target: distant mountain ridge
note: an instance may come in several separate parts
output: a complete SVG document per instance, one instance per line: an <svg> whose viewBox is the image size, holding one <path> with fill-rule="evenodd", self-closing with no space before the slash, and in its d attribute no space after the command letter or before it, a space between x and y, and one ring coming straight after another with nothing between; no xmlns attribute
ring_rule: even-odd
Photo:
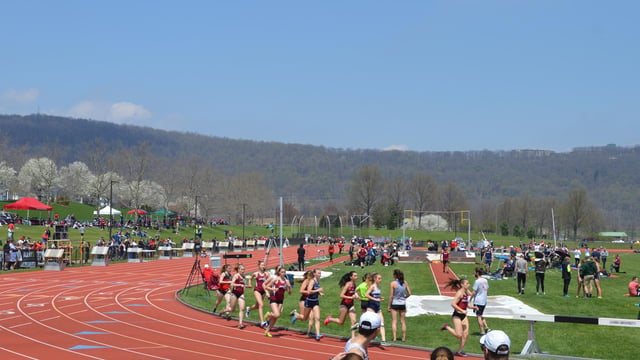
<svg viewBox="0 0 640 360"><path fill-rule="evenodd" d="M528 194L533 197L557 197L561 199L574 187L583 187L607 217L638 218L640 198L640 171L640 147L618 147L614 145L581 148L565 153L541 150L423 152L337 149L318 146L232 139L186 132L168 131L129 125L121 125L100 121L35 114L26 116L12 115L0 115L0 137L6 139L10 147L23 149L16 156L33 157L47 156L51 151L50 146L57 146L57 154L62 166L82 158L78 155L99 139L114 148L133 148L143 140L147 141L155 155L168 161L179 161L189 156L194 156L204 163L210 163L228 175L252 172L261 173L269 182L275 194L303 196L307 198L340 201L343 197L354 170L365 164L378 166L384 175L402 175L409 178L418 173L428 173L441 185L451 181L459 185L473 205L483 201ZM0 158L11 163L4 153Z"/></svg>

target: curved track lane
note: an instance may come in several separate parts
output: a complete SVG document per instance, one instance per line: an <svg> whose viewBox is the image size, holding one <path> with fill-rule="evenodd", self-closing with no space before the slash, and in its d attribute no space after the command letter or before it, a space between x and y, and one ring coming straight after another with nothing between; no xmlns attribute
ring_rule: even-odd
<svg viewBox="0 0 640 360"><path fill-rule="evenodd" d="M3 285L0 291L0 359L262 359L295 359L324 360L341 351L345 342L336 338L326 337L317 343L296 331L281 330L273 332L274 338L265 338L261 329L250 324L243 330L236 328L237 321L229 321L189 308L176 300L175 293L184 286L193 264L193 257L152 262L112 264L106 267L69 267L62 272L44 271L4 274L0 277ZM390 346L385 348L373 347L369 351L372 359L380 358L409 360L428 358L428 352ZM296 262L296 248L287 248L284 253L285 263ZM256 270L256 261L245 261L248 273ZM254 259L264 257L264 251L255 250ZM269 258L270 266L278 261L273 258Z"/></svg>

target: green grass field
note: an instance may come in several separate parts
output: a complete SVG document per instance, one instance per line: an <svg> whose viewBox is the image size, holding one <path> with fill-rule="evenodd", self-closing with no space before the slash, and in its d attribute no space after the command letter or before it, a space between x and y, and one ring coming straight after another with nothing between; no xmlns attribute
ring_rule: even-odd
<svg viewBox="0 0 640 360"><path fill-rule="evenodd" d="M542 351L555 355L610 359L634 359L638 357L633 346L639 333L637 328L537 322L534 327L538 344ZM575 298L576 279L572 279L571 298L562 298L562 281L558 270L549 270L546 275L546 296L536 296L532 290L535 285L535 279L532 272L528 281L528 294L517 297L527 304L546 314L637 319L639 308L635 305L640 299L623 296L626 291L626 286L633 274L621 274L616 278L602 278L603 299ZM450 322L450 315L436 316L423 315L407 318L408 333L407 344L430 348L444 345L453 349L457 348L458 341L447 332L439 330L442 324ZM333 276L321 280L326 295L321 298L322 319L329 314L337 316L339 303L339 289L337 283L341 275L355 268L362 275L361 269L340 264L331 266L326 270L334 272ZM403 270L414 294L434 295L438 293L427 264L399 264L399 268ZM489 318L488 323L492 329L502 329L511 336L514 353L519 353L526 343L529 323L524 321ZM209 312L215 300L215 294L210 298L199 288L192 288L184 300ZM490 295L503 295L517 296L515 280L508 279L499 281L490 281ZM473 315L470 319L470 335L465 351L480 354L478 327ZM383 296L387 296L389 282L392 278L393 267L375 265L365 270L383 273ZM640 254L622 254L622 270L638 269ZM341 326L333 324L322 328L322 332L341 336L350 336L348 325ZM472 278L474 264L453 264L452 268L458 275ZM297 286L293 295L285 298L284 312L288 312L297 307ZM391 340L391 315L384 312L387 339ZM289 316L283 316L277 325L290 327ZM297 322L295 328L307 330L307 322ZM257 320L257 314L253 313L250 320ZM247 304L254 304L250 297Z"/></svg>

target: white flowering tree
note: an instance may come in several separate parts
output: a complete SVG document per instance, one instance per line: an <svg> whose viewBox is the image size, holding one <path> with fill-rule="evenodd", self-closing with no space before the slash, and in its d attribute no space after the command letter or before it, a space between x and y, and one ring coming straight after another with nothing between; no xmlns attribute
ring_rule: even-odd
<svg viewBox="0 0 640 360"><path fill-rule="evenodd" d="M80 198L83 203L85 198L89 197L92 193L92 187L91 185L94 181L95 175L91 172L86 164L80 161L76 161L69 165L60 169L59 174L62 187L60 193L65 195L72 199Z"/></svg>
<svg viewBox="0 0 640 360"><path fill-rule="evenodd" d="M11 167L4 161L0 161L0 191L7 192L11 190L16 184L16 171Z"/></svg>
<svg viewBox="0 0 640 360"><path fill-rule="evenodd" d="M22 167L19 173L20 182L24 187L25 191L32 194L43 197L47 203L51 202L54 192L60 189L61 185L57 167L54 161L48 158L42 157L44 158L29 159Z"/></svg>

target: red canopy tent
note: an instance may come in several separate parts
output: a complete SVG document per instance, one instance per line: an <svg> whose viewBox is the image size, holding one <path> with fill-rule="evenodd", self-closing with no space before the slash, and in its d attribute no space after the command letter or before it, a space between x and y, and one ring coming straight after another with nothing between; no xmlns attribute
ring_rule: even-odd
<svg viewBox="0 0 640 360"><path fill-rule="evenodd" d="M29 197L24 197L13 203L8 204L3 207L4 209L23 210L32 210L47 211L51 211L53 208L39 201L38 199Z"/></svg>
<svg viewBox="0 0 640 360"><path fill-rule="evenodd" d="M134 209L129 211L128 210L128 214L133 214L144 215L148 212L142 209Z"/></svg>

